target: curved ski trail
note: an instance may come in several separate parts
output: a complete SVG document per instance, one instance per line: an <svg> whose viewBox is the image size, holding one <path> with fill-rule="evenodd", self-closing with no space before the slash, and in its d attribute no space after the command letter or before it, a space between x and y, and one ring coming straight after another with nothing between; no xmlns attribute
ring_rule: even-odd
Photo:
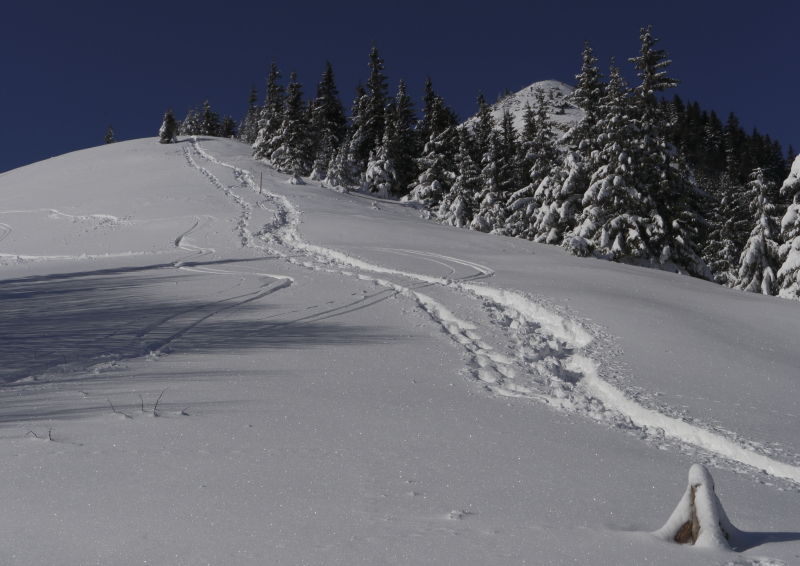
<svg viewBox="0 0 800 566"><path fill-rule="evenodd" d="M760 471L800 484L800 467L771 457L760 451L758 444L744 440L735 433L687 422L675 409L659 405L645 406L635 400L632 392L603 378L605 359L615 340L601 329L566 313L563 309L525 293L493 287L472 280L490 278L494 273L490 268L466 260L415 250L378 248L373 249L453 263L476 270L477 275L460 279L437 277L384 267L344 253L305 241L299 231L300 212L288 199L265 188L260 196L274 212L274 219L253 236L248 230L248 244L299 265L373 281L411 299L456 342L464 348L470 357L467 372L487 391L497 396L536 400L561 411L579 414L624 430L659 448L675 447L704 464L754 475ZM512 354L505 354L481 338L478 323L457 318L447 307L430 296L415 291L420 285L440 288L481 303L483 312L490 322L491 333L502 336L502 346ZM191 144L206 161L232 169L241 186L258 193L258 185L249 171L225 163L209 155L195 139ZM358 271L407 280L413 283L404 285ZM261 240L265 247L250 244L252 236Z"/></svg>

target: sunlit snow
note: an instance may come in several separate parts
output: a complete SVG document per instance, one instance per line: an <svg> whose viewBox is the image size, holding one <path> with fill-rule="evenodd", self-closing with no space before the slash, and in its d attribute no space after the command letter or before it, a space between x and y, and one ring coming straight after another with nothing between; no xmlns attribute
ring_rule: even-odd
<svg viewBox="0 0 800 566"><path fill-rule="evenodd" d="M796 347L800 303L745 293L675 274L571 256L559 248L444 226L425 219L410 205L358 193L342 193L312 179L293 180L250 158L250 148L236 141L193 136L165 146L152 139L124 142L62 156L0 175L0 380L0 502L0 564L527 564L788 565L800 562L800 350ZM689 512L675 503L696 484L698 514L721 518L714 502L723 501L730 541L711 531L694 546L667 541ZM499 103L525 108L520 93ZM565 105L563 120L565 125L577 112Z"/></svg>

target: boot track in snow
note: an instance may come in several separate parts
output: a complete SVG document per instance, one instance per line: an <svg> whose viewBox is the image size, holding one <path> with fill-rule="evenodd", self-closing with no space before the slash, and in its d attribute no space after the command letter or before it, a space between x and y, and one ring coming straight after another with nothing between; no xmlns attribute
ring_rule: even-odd
<svg viewBox="0 0 800 566"><path fill-rule="evenodd" d="M263 189L258 207L274 212L273 220L255 234L249 228L251 205L193 159L192 152L208 163L231 169L241 189L259 193L259 186L251 172L220 161L208 153L195 138L190 138L191 150L183 149L188 162L242 208L239 229L243 245L303 266L371 281L411 300L465 350L470 359L467 370L482 389L498 397L535 400L561 411L576 413L627 431L663 449L672 441L682 451L705 464L751 474L762 472L800 484L800 467L769 457L733 433L686 422L673 408L652 404L645 406L635 400L633 393L603 379L605 348L612 348L614 340L601 329L566 313L546 301L520 292L493 287L482 281L492 277L493 271L488 267L456 258L414 250L373 248L380 251L422 257L450 268L448 262L474 269L478 274L460 279L428 276L379 266L342 252L306 242L299 233L300 211L285 197ZM504 354L480 337L478 324L457 318L444 304L416 290L422 286L434 286L466 299L479 302L492 327L492 334L503 336L505 348L515 354ZM406 285L384 279L378 275L409 281Z"/></svg>

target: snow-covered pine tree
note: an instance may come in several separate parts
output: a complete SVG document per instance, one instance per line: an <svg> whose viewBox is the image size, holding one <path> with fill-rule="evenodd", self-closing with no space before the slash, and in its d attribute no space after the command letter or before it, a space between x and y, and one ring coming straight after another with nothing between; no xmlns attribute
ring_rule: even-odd
<svg viewBox="0 0 800 566"><path fill-rule="evenodd" d="M185 119L181 122L178 134L188 136L199 135L200 131L200 116L196 105L194 109L190 107L187 112Z"/></svg>
<svg viewBox="0 0 800 566"><path fill-rule="evenodd" d="M542 89L537 89L535 94L536 100L536 108L534 112L534 136L531 143L525 144L528 152L525 157L530 168L529 173L531 182L538 186L548 174L557 158L557 138L552 121L549 116L549 106Z"/></svg>
<svg viewBox="0 0 800 566"><path fill-rule="evenodd" d="M490 232L497 228L502 228L502 225L496 225L495 221L499 218L505 219L505 203L499 203L498 196L497 172L498 146L497 141L496 122L491 113L491 109L480 91L477 100L478 107L475 122L472 128L472 141L473 159L480 170L479 180L477 184L478 192L474 195L475 209L470 225L470 229L485 232Z"/></svg>
<svg viewBox="0 0 800 566"><path fill-rule="evenodd" d="M601 81L604 77L596 65L597 61L592 48L589 43L585 40L582 61L581 73L576 75L577 85L571 96L571 101L584 111L584 117L573 127L566 134L563 138L562 143L578 156L584 170L593 170L595 165L592 161L594 153L601 148L598 123L601 118L601 111L600 104L606 85ZM579 189L582 195L589 186Z"/></svg>
<svg viewBox="0 0 800 566"><path fill-rule="evenodd" d="M609 82L599 104L601 117L597 125L600 149L593 158L595 168L590 175L588 188L582 198L582 210L575 229L565 237L565 247L577 255L589 255L593 250L602 257L618 260L648 258L650 255L645 243L651 223L647 216L653 205L651 198L636 188L635 177L631 158L633 138L639 134L633 121L628 85L612 57L609 75Z"/></svg>
<svg viewBox="0 0 800 566"><path fill-rule="evenodd" d="M211 110L210 104L207 98L204 103L201 115L201 120L198 133L200 135L213 136L217 136L219 131L219 115Z"/></svg>
<svg viewBox="0 0 800 566"><path fill-rule="evenodd" d="M584 116L569 134L569 143L574 146L585 156L590 155L592 150L597 149L595 142L597 135L596 127L600 116L600 102L604 89L603 76L596 65L597 61L593 50L588 41L585 41L582 56L582 64L581 73L575 76L577 82L576 87L571 96L572 102L584 111Z"/></svg>
<svg viewBox="0 0 800 566"><path fill-rule="evenodd" d="M536 109L526 108L521 148L522 156L522 167L528 171L521 179L529 183L508 196L506 206L508 216L505 221L505 234L513 236L542 241L547 241L552 229L560 224L558 207L553 207L553 191L550 187L550 173L559 158L552 121L549 116L549 104L542 89L536 89ZM560 241L563 230L556 229L549 241L555 243Z"/></svg>
<svg viewBox="0 0 800 566"><path fill-rule="evenodd" d="M536 151L530 173L530 178L535 189L532 197L539 205L529 217L529 226L525 236L536 241L552 244L561 244L565 235L574 229L577 215L581 213L581 200L588 183L583 160L576 147L569 147L570 136L566 136L559 146L547 112L543 92L538 92L537 96L536 127L536 137L533 146ZM587 125L586 134L577 134L580 138L592 135ZM591 129L596 131L596 123Z"/></svg>
<svg viewBox="0 0 800 566"><path fill-rule="evenodd" d="M243 142L249 145L254 143L258 135L259 128L258 124L260 109L257 104L258 96L258 92L256 86L252 84L251 92L248 101L249 105L247 114L241 124L239 129L238 138Z"/></svg>
<svg viewBox="0 0 800 566"><path fill-rule="evenodd" d="M218 133L219 137L227 138L231 139L236 137L237 133L236 128L236 123L232 117L228 116L224 116L221 121L219 126Z"/></svg>
<svg viewBox="0 0 800 566"><path fill-rule="evenodd" d="M106 144L116 143L116 140L114 138L114 134L113 125L109 125L108 129L105 135L104 140Z"/></svg>
<svg viewBox="0 0 800 566"><path fill-rule="evenodd" d="M779 246L777 241L779 234L777 219L774 215L776 207L769 202L768 195L774 188L762 169L755 169L751 175L751 181L748 185L748 194L753 221L749 238L740 257L738 276L734 288L767 295L774 295L777 289L776 272L779 266Z"/></svg>
<svg viewBox="0 0 800 566"><path fill-rule="evenodd" d="M292 174L294 182L299 182L301 176L306 176L310 173L313 159L307 112L302 97L301 84L297 82L296 72L292 71L289 83L286 90L285 105L281 127L272 142L277 146L270 157L273 165L280 171Z"/></svg>
<svg viewBox="0 0 800 566"><path fill-rule="evenodd" d="M332 187L341 187L345 189L353 184L353 167L354 159L350 152L351 142L350 133L347 133L341 145L334 150L330 160L328 163L324 183Z"/></svg>
<svg viewBox="0 0 800 566"><path fill-rule="evenodd" d="M744 185L748 179L748 171L742 161L742 157L747 141L747 137L735 114L731 112L728 117L724 131L724 138L726 157L726 166L727 172L732 180L740 183L744 192Z"/></svg>
<svg viewBox="0 0 800 566"><path fill-rule="evenodd" d="M426 81L425 92L423 98L424 106L422 112L423 116L417 125L417 134L420 140L425 143L429 140L431 136L438 136L447 129L458 125L458 121L457 117L450 107L445 105L443 98L434 92L431 78L429 76Z"/></svg>
<svg viewBox="0 0 800 566"><path fill-rule="evenodd" d="M528 235L536 241L557 245L562 243L565 235L573 232L577 221L577 217L582 211L582 196L587 184L587 177L581 154L568 147L563 147L557 160L546 177L539 185L534 194L534 199L540 203L532 218L533 222Z"/></svg>
<svg viewBox="0 0 800 566"><path fill-rule="evenodd" d="M468 227L473 218L475 211L475 197L480 187L480 172L471 157L471 139L467 128L458 128L459 150L454 159L456 177L454 183L441 202L437 214L438 219L445 224L462 228Z"/></svg>
<svg viewBox="0 0 800 566"><path fill-rule="evenodd" d="M269 159L278 146L275 138L283 122L284 100L284 88L277 82L282 76L274 60L272 60L268 77L265 102L261 110L258 123L259 127L258 135L252 146L254 150L253 155L258 158Z"/></svg>
<svg viewBox="0 0 800 566"><path fill-rule="evenodd" d="M670 125L654 94L678 85L677 80L667 76L665 69L670 63L664 50L654 49L658 40L652 37L651 26L642 29L640 55L629 60L634 64L641 82L634 92L633 100L638 130L636 143L631 146L631 163L635 173L636 190L648 196L652 203L647 213L650 224L645 234L646 259L652 267L683 272L701 278L712 279L712 274L699 255L698 243L703 237L706 223L699 212L698 202L699 192L684 158L667 139Z"/></svg>
<svg viewBox="0 0 800 566"><path fill-rule="evenodd" d="M485 223L493 225L491 231L498 233L504 233L504 228L508 214L506 207L510 195L516 192L521 185L522 179L523 158L513 116L508 110L504 110L498 129L490 142L490 150L484 156L483 189L489 190L480 201L480 207L477 214ZM485 167L493 162L493 166Z"/></svg>
<svg viewBox="0 0 800 566"><path fill-rule="evenodd" d="M347 141L347 147L337 152L337 158L341 166L337 166L337 175L338 183L345 186L353 186L361 183L360 175L366 170L366 162L361 161L360 157L363 153L367 138L365 127L365 116L369 96L360 82L356 89L356 95L351 110L351 125Z"/></svg>
<svg viewBox="0 0 800 566"><path fill-rule="evenodd" d="M472 147L474 152L473 159L478 165L482 160L489 148L489 142L497 124L491 113L491 109L486 101L482 92L479 92L477 101L478 107L478 111L475 117L475 122L472 128Z"/></svg>
<svg viewBox="0 0 800 566"><path fill-rule="evenodd" d="M407 92L405 82L401 79L399 83L398 92L395 98L394 113L387 114L387 118L391 117L393 121L391 125L391 136L392 156L394 160L397 182L393 191L393 195L399 197L404 195L408 191L408 187L413 181L417 174L416 157L419 156L421 150L414 127L416 120L414 104Z"/></svg>
<svg viewBox="0 0 800 566"><path fill-rule="evenodd" d="M534 149L537 131L536 120L536 115L529 103L526 102L523 117L523 126L520 141L520 161L521 169L520 184L521 188L509 195L507 206L508 216L504 228L504 233L509 236L527 238L529 234L531 215L538 205L533 196L537 187L531 182L530 171L533 157L536 153Z"/></svg>
<svg viewBox="0 0 800 566"><path fill-rule="evenodd" d="M788 208L781 221L781 238L784 243L779 250L779 255L782 263L777 275L779 287L779 297L800 300L800 155L794 158L790 173L780 189L781 194L785 199L792 198L792 203ZM793 157L793 152L790 147L789 157Z"/></svg>
<svg viewBox="0 0 800 566"><path fill-rule="evenodd" d="M481 159L481 168L479 186L479 191L476 195L477 210L470 224L471 229L483 232L495 232L500 233L504 228L507 216L506 202L502 201L502 194L499 179L499 163L500 159L499 138L498 132L493 130L489 135L487 142L487 148Z"/></svg>
<svg viewBox="0 0 800 566"><path fill-rule="evenodd" d="M169 108L165 114L159 132L159 143L165 144L177 142L176 135L178 126L173 113L172 108Z"/></svg>
<svg viewBox="0 0 800 566"><path fill-rule="evenodd" d="M366 173L367 187L373 192L387 196L402 196L407 193L409 184L413 181L417 167L415 161L418 151L413 124L416 122L411 98L407 95L405 82L401 79L396 99L387 103L384 121L385 125L384 135L380 145L371 154Z"/></svg>
<svg viewBox="0 0 800 566"><path fill-rule="evenodd" d="M603 76L596 65L597 60L589 43L584 41L581 72L576 75L577 85L571 96L572 102L584 111L584 117L564 135L561 141L561 151L547 177L537 187L535 195L541 204L537 211L529 235L538 241L556 244L561 243L567 248L579 254L585 254L588 250L585 238L574 238L578 217L582 212L582 198L588 188L589 173L597 167L596 159L602 146L599 123L602 117L601 103L605 86L602 80Z"/></svg>
<svg viewBox="0 0 800 566"><path fill-rule="evenodd" d="M709 202L706 207L706 216L709 226L707 235L702 244L702 259L708 266L716 282L728 286L733 286L738 276L739 260L746 239L742 241L741 234L746 234L749 227L749 203L744 202L740 186L731 179L726 172L716 178L707 181L705 189L709 196Z"/></svg>
<svg viewBox="0 0 800 566"><path fill-rule="evenodd" d="M327 175L327 169L336 149L343 143L347 130L347 121L335 82L331 63L326 60L326 68L317 87L316 99L312 102L311 114L312 149L314 156L314 164L311 178L315 180L323 180Z"/></svg>
<svg viewBox="0 0 800 566"><path fill-rule="evenodd" d="M432 136L423 149L422 156L416 159L417 168L420 172L416 180L411 183L409 194L401 198L403 202L418 202L432 210L437 210L444 195L448 193L456 176L454 172L455 167L453 160L455 153L452 148L458 148L458 133L456 127L451 127L437 136Z"/></svg>
<svg viewBox="0 0 800 566"><path fill-rule="evenodd" d="M365 173L365 184L367 189L381 198L388 198L392 193L397 192L398 178L395 162L396 141L394 127L396 116L396 108L394 102L390 100L385 109L385 125L383 138L380 144L371 152Z"/></svg>
<svg viewBox="0 0 800 566"><path fill-rule="evenodd" d="M385 126L385 108L389 97L387 77L383 73L385 69L384 61L380 57L377 47L373 45L370 55L370 76L366 85L369 92L363 107L361 130L363 138L355 154L357 159L365 165L371 153L382 142Z"/></svg>

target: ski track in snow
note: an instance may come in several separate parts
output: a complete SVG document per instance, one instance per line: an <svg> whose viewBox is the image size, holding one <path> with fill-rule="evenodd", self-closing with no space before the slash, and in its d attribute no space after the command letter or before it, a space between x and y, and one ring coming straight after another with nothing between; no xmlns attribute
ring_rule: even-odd
<svg viewBox="0 0 800 566"><path fill-rule="evenodd" d="M449 263L475 270L478 274L460 279L423 275L376 265L339 251L308 243L302 238L299 228L301 213L287 198L264 189L257 207L273 213L273 219L254 235L249 228L251 206L230 188L223 185L207 168L198 166L187 147L184 151L188 161L244 210L239 225L242 244L305 267L369 280L410 299L464 349L470 360L465 372L486 391L500 398L528 399L543 403L559 411L580 415L624 430L661 449L679 451L704 464L754 476L760 483L765 473L781 480L784 487L796 487L800 482L800 456L783 452L781 461L772 456L773 451L765 444L741 438L735 433L690 418L673 408L655 403L647 393L624 385L627 376L612 359L619 350L615 337L539 297L473 282L492 277L494 272L488 267L460 259L416 250L371 248L379 251L420 257L440 263L455 272ZM479 302L492 324L492 333L501 335L505 343L496 348L483 340L475 323L460 319L444 305L414 289L432 285ZM260 193L253 173L221 161L209 154L195 138L190 138L191 147L199 157L208 163L230 169L241 188ZM406 285L353 271L362 271L411 281Z"/></svg>
<svg viewBox="0 0 800 566"><path fill-rule="evenodd" d="M294 284L294 277L251 271L222 270L194 264L197 260L215 253L215 248L198 246L191 236L208 230L218 221L215 217L207 215L195 218L194 225L174 239L173 244L190 255L174 263L174 267L181 270L217 275L237 277L241 280L237 287L247 278L270 278L258 290L237 296L227 297L209 304L175 311L147 325L133 334L139 345L130 345L130 353L110 353L116 360L147 355L157 357L166 351L169 345L212 316L231 313L250 303ZM221 190L242 209L237 227L242 245L263 252L266 248L258 243L249 229L251 206L229 187L225 186L205 168L197 164L188 148L184 147L184 155L189 165L203 174L212 185ZM66 357L59 354L59 362L47 363L41 376L52 378L58 373L71 373L85 371L99 372L107 363L84 365L81 356L73 356L68 364ZM164 252L124 252L120 253L38 256L0 253L0 258L12 258L18 260L73 260L151 255ZM78 216L65 214L53 209L37 209L16 211L1 211L0 214L40 212L49 212L48 217L69 220L73 222L99 219L103 223L136 223L105 214ZM148 336L168 322L189 315L193 317L167 336L154 341ZM29 370L5 376L4 382L34 381L40 378ZM240 170L234 168L234 174L243 187L253 188ZM106 340L118 334L122 329L137 322L133 320L107 335L94 340ZM0 222L0 241L11 233L12 227ZM202 159L218 163L200 149L193 142L193 147ZM221 294L231 289L224 289Z"/></svg>

